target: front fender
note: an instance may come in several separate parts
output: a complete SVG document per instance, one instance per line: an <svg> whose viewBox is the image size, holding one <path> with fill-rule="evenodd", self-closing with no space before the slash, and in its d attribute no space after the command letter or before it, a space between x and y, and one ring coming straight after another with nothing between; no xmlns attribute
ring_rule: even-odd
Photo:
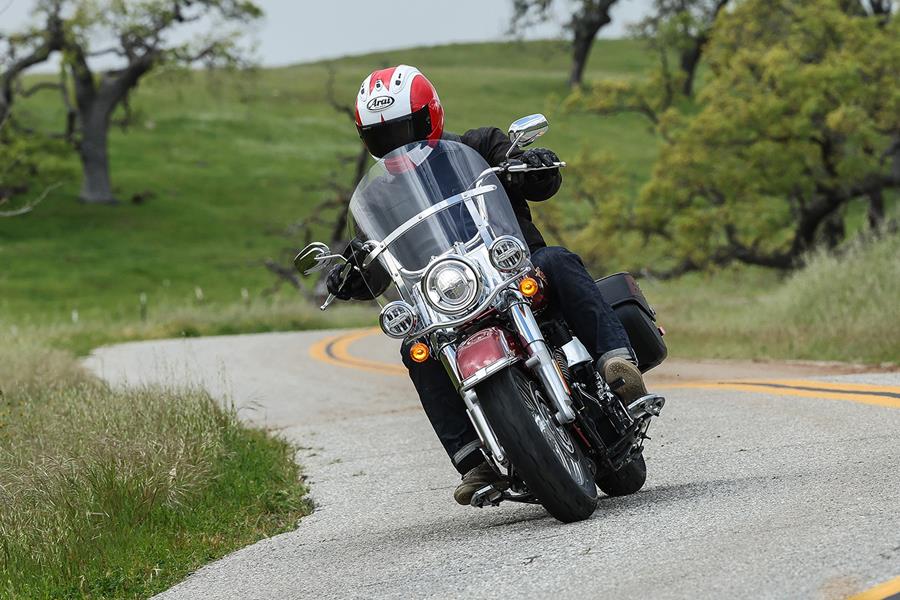
<svg viewBox="0 0 900 600"><path fill-rule="evenodd" d="M469 390L482 381L495 373L520 360L521 356L513 339L501 327L488 327L468 337L457 349L457 366L461 382L461 391Z"/></svg>

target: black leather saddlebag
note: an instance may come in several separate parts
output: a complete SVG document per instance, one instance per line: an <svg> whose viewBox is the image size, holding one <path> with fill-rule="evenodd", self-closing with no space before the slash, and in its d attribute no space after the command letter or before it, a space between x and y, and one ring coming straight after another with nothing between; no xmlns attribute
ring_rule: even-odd
<svg viewBox="0 0 900 600"><path fill-rule="evenodd" d="M663 331L656 325L656 314L647 301L632 274L622 272L595 281L602 296L612 307L624 326L637 357L640 370L645 372L660 364L667 357L667 348L663 338Z"/></svg>

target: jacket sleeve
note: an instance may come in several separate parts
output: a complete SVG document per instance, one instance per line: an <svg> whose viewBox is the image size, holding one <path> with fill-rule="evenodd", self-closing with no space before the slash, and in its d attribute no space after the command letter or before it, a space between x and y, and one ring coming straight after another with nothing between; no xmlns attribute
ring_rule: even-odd
<svg viewBox="0 0 900 600"><path fill-rule="evenodd" d="M462 142L477 150L491 167L497 167L506 160L506 153L512 145L507 135L498 128L494 127L486 127L467 131L462 137ZM527 200L536 202L546 200L553 196L560 189L562 178L559 169L530 173L525 176L522 183L517 190ZM524 153L521 149L517 148L510 154L510 158L517 158ZM505 186L510 187L508 183L504 182Z"/></svg>

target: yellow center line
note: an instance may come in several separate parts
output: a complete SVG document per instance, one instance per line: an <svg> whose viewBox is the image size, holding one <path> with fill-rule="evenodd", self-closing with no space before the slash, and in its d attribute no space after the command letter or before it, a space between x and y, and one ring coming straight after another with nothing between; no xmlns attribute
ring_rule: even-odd
<svg viewBox="0 0 900 600"><path fill-rule="evenodd" d="M895 597L900 596L900 577L890 580L848 598L848 600L886 600Z"/></svg>
<svg viewBox="0 0 900 600"><path fill-rule="evenodd" d="M788 380L775 380L767 381L766 383L801 386L807 386L813 383L819 388L839 390L869 391L874 392L900 393L900 386L879 385L848 382L834 382L786 379Z"/></svg>
<svg viewBox="0 0 900 600"><path fill-rule="evenodd" d="M661 388L710 389L757 393L779 396L789 396L846 401L891 408L900 408L900 386L894 386L792 379L775 379L771 380L746 380L725 382L705 381L693 381L660 385ZM406 374L406 368L400 364L360 358L351 354L350 347L360 340L380 333L379 328L369 328L326 337L310 347L310 355L315 359L333 365L386 375L401 376Z"/></svg>
<svg viewBox="0 0 900 600"><path fill-rule="evenodd" d="M386 375L406 375L406 367L397 364L358 358L350 354L349 347L357 341L381 332L376 327L327 337L319 341L310 348L310 355L315 359L333 365Z"/></svg>
<svg viewBox="0 0 900 600"><path fill-rule="evenodd" d="M876 390L866 390L868 394L854 393L850 391L840 391L835 386L827 384L823 386L816 380L792 380L794 385L812 389L793 389L789 387L771 387L770 384L785 385L784 381L747 380L735 382L708 382L700 381L675 384L664 384L658 387L666 388L711 389L760 393L779 396L790 396L848 401L859 403L891 408L900 408L900 398L888 396L900 392L900 388L888 386L880 387ZM886 395L877 395L878 391Z"/></svg>

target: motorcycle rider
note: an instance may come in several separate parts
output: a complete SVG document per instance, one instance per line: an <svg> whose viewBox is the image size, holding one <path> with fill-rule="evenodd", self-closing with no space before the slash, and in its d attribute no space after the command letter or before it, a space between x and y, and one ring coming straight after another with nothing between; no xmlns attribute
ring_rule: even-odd
<svg viewBox="0 0 900 600"><path fill-rule="evenodd" d="M562 180L558 167L508 177L503 183L530 251L532 263L547 277L550 300L594 358L598 369L607 382L620 382L617 392L626 404L647 393L625 330L612 309L597 291L594 281L577 255L562 247L548 247L532 220L527 201L546 201L558 191ZM444 112L434 86L418 69L404 65L372 72L360 85L356 103L356 123L359 134L372 156L381 158L396 149L414 142L446 140L462 143L475 149L491 167L505 163L511 144L509 138L499 128L487 127L469 130L460 135L444 131ZM418 364L409 357L408 343L400 352L428 417L453 464L463 477L453 496L461 505L469 504L474 492L486 485L498 482L498 476L483 458L477 434L469 419L463 402L440 362L434 358ZM391 282L386 272L374 263L364 273L360 265L368 252L362 248L363 240L354 239L343 253L356 267L345 278L342 265L334 266L327 278L327 289L339 299L369 300L381 294ZM560 159L551 150L537 148L523 152L516 147L509 156L533 167L550 167Z"/></svg>

